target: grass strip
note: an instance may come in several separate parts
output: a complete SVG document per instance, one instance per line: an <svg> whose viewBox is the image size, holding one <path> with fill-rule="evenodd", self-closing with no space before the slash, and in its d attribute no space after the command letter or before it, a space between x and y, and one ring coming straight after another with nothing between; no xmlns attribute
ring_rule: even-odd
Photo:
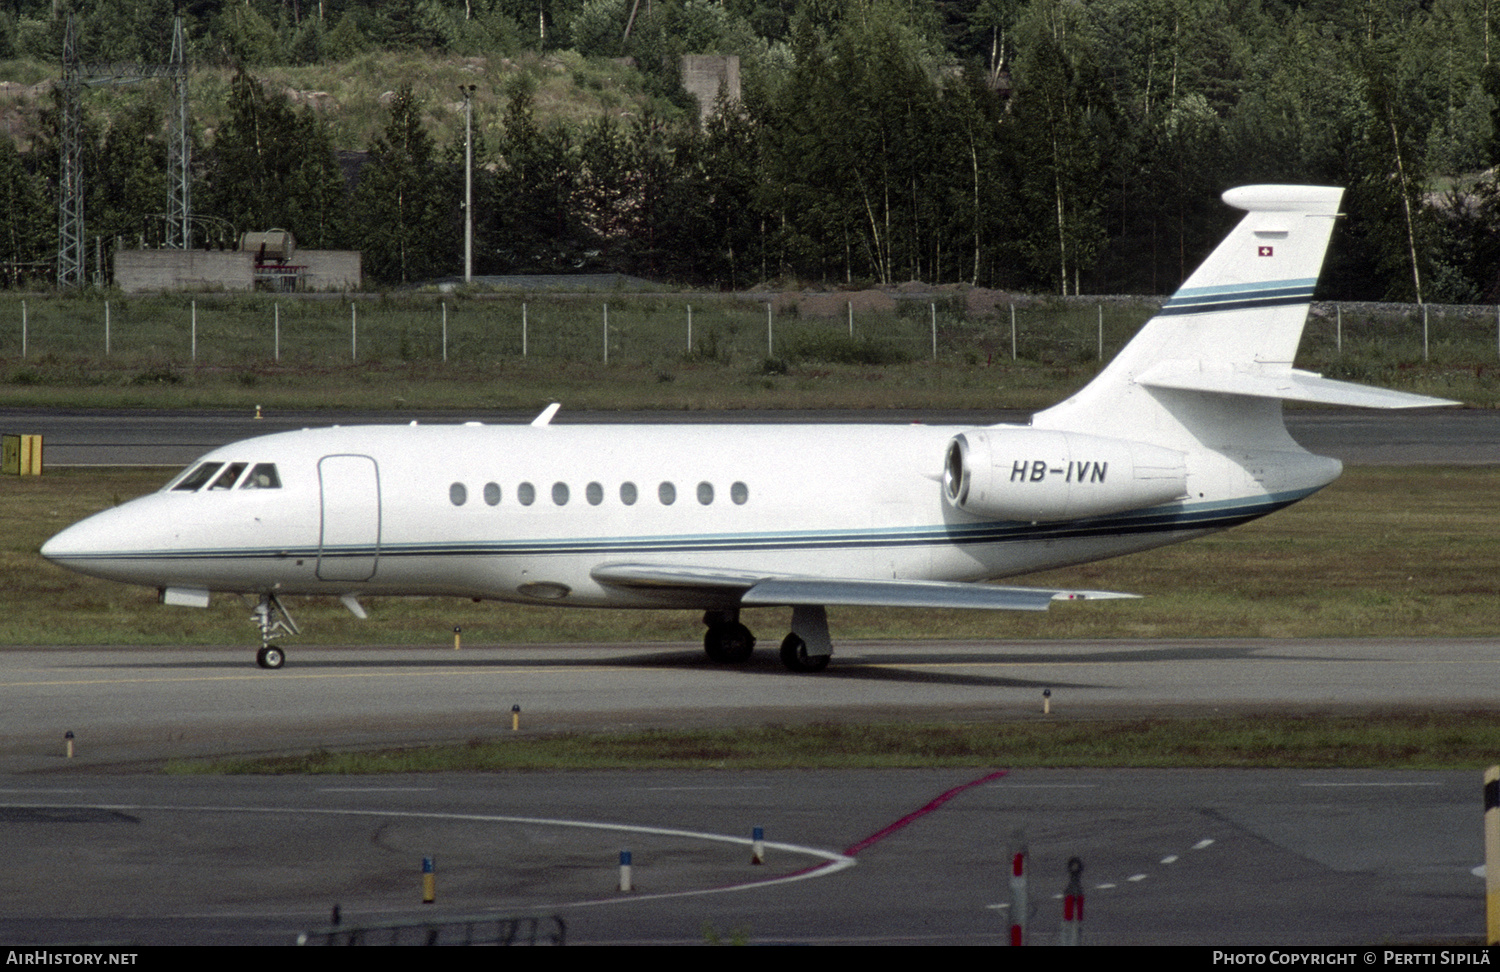
<svg viewBox="0 0 1500 972"><path fill-rule="evenodd" d="M1500 751L1500 724L1490 712L1453 712L1069 721L1031 721L972 724L809 724L678 731L664 730L507 737L452 745L356 752L318 751L299 756L171 762L165 772L178 775L249 774L369 774L494 771L696 769L871 769L1005 766L1013 768L1286 768L1477 769L1495 762Z"/></svg>

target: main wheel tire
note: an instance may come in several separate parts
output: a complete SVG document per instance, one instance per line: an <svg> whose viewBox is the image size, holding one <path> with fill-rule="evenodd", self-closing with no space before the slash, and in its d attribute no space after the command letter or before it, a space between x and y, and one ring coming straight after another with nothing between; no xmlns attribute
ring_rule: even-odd
<svg viewBox="0 0 1500 972"><path fill-rule="evenodd" d="M268 645L260 649L256 658L259 667L272 670L281 668L285 661L285 654L279 647Z"/></svg>
<svg viewBox="0 0 1500 972"><path fill-rule="evenodd" d="M711 625L705 635L704 642L705 651L711 660L718 663L736 664L745 662L751 657L755 644L755 639L747 627L737 622Z"/></svg>
<svg viewBox="0 0 1500 972"><path fill-rule="evenodd" d="M808 655L806 643L797 634L789 634L784 640L781 646L781 660L788 670L799 673L816 673L825 669L831 657L827 655Z"/></svg>

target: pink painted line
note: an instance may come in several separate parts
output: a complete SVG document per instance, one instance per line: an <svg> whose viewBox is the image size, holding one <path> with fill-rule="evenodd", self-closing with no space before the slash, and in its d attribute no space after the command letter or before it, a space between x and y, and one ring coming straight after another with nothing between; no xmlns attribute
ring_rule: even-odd
<svg viewBox="0 0 1500 972"><path fill-rule="evenodd" d="M1008 771L997 771L944 792L924 806L901 818L879 831L846 849L843 854L851 857L913 823L922 817L936 810L965 791L1003 777L1007 775Z"/></svg>
<svg viewBox="0 0 1500 972"><path fill-rule="evenodd" d="M946 791L925 805L846 849L843 853L847 857L851 857L904 828L929 813L934 811L965 791L1008 775L1008 771L1003 770L994 772ZM792 878L816 872L831 866L833 862L825 861L790 873L785 877Z"/></svg>

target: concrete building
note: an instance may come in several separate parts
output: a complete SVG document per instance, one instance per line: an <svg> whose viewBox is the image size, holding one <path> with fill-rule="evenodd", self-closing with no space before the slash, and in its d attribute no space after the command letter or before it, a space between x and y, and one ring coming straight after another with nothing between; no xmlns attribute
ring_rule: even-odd
<svg viewBox="0 0 1500 972"><path fill-rule="evenodd" d="M250 291L255 289L309 291L333 291L357 289L362 285L362 258L358 251L297 250L284 262L256 263L257 252L251 251L161 250L120 250L114 254L114 281L121 291L128 293L175 291Z"/></svg>

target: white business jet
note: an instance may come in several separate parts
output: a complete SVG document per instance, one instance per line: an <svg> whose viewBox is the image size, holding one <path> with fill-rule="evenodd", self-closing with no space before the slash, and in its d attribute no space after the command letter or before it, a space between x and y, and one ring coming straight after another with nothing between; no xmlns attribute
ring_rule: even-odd
<svg viewBox="0 0 1500 972"><path fill-rule="evenodd" d="M298 631L282 602L283 595L335 595L361 619L364 595L442 595L562 606L690 609L704 612L706 653L716 662L744 662L756 641L738 617L743 606L789 606L791 632L781 644L781 660L793 672L821 671L832 653L825 607L835 605L1043 610L1054 600L1126 595L992 585L979 582L1154 548L1241 524L1299 501L1336 479L1342 464L1304 451L1285 431L1282 399L1391 409L1454 403L1334 381L1291 367L1343 191L1335 188L1270 185L1232 189L1222 199L1248 215L1093 382L1024 426L558 426L553 403L528 426L381 426L305 430L255 438L214 450L156 492L91 517L47 541L42 556L84 574L158 588L164 603L205 607L213 590L258 596L259 665L279 669L286 656L273 641Z"/></svg>

